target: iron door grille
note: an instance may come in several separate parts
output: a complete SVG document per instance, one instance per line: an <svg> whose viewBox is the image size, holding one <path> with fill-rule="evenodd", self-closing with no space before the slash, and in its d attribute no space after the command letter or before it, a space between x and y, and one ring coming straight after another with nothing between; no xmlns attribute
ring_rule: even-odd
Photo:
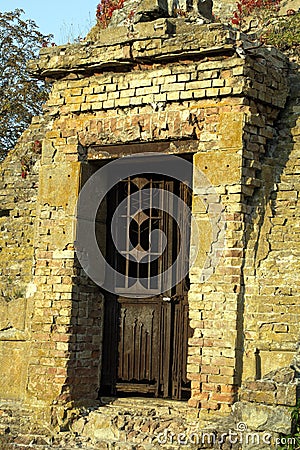
<svg viewBox="0 0 300 450"><path fill-rule="evenodd" d="M145 293L154 296L163 293L167 295L182 294L185 290L185 276L181 280L180 273L188 273L190 220L183 211L179 211L178 197L189 205L191 197L190 189L184 184L171 179L159 179L156 175L148 176L129 177L119 182L111 193L109 204L112 208L113 226L115 230L115 241L110 248L110 262L118 274L122 274L122 278L117 276L113 279L114 290L118 295L135 296ZM182 255L171 275L174 279L170 284L165 278L166 270L171 267L178 255L180 246L183 246ZM164 287L171 284L178 287L167 291ZM154 233L155 239L149 237Z"/></svg>

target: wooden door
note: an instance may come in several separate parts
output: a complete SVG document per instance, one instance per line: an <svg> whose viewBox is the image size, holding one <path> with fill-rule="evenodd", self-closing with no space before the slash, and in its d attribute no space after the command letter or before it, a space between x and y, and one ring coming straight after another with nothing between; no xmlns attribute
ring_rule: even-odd
<svg viewBox="0 0 300 450"><path fill-rule="evenodd" d="M125 277L114 280L116 295L106 295L101 392L105 394L143 394L180 399L189 395L189 383L186 377L187 345L189 332L187 295L188 287L187 275L163 292L165 271L173 265L181 247L183 250L180 264L184 265L188 264L188 254L190 223L184 212L178 211L177 197L190 206L191 196L190 189L184 184L172 179L147 174L123 180L110 192L107 203L111 206L107 217L109 225L116 208L123 202L126 208L115 221L119 236L126 231L127 235L120 240L117 252L111 239L108 244L107 253L111 265ZM149 240L149 236L155 230L163 233L166 239L158 237L154 245ZM177 208L176 214L177 220L172 219L172 208ZM172 273L175 281L178 270L179 265ZM144 194L147 195L146 208ZM164 195L171 192L172 196Z"/></svg>

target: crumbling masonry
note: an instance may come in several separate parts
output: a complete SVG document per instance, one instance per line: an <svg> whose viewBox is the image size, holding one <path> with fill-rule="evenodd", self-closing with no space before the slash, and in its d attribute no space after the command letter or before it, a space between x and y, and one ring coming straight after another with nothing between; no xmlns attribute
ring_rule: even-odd
<svg viewBox="0 0 300 450"><path fill-rule="evenodd" d="M34 410L36 417L57 424L64 417L66 408L96 403L100 386L105 295L86 275L77 262L74 244L76 237L76 203L81 187L102 162L137 152L156 151L167 154L191 154L193 164L205 174L215 188L224 209L226 224L225 248L213 275L204 284L198 281L209 247L210 221L194 179L192 209L200 230L200 252L190 272L189 307L189 324L193 332L188 341L187 377L192 384L188 406L221 414L229 413L232 405L238 400L248 406L257 402L277 408L296 403L296 385L292 378L280 389L271 381L261 384L257 381L272 371L290 366L299 340L299 239L299 161L300 147L298 73L280 52L249 42L245 36L225 25L186 23L185 19L162 18L136 24L130 32L125 25L92 33L87 40L77 44L41 49L39 60L31 62L29 69L34 76L54 81L52 90L41 117L35 117L15 148L1 165L0 259L0 395L2 399L18 401ZM21 178L21 161L27 160L27 177ZM105 217L99 225L101 234L105 237Z"/></svg>

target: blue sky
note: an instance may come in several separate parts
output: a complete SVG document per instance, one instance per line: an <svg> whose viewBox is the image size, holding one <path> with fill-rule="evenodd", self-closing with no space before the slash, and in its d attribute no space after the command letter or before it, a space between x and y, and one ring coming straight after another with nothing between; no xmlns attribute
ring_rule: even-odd
<svg viewBox="0 0 300 450"><path fill-rule="evenodd" d="M84 37L92 26L95 24L95 13L97 5L100 2L96 0L86 0L82 1L76 0L52 0L48 1L34 0L0 0L0 8L1 12L7 11L11 11L17 8L22 9L27 13L23 16L34 20L43 34L54 34L54 41L57 45L65 43L75 38L80 35Z"/></svg>

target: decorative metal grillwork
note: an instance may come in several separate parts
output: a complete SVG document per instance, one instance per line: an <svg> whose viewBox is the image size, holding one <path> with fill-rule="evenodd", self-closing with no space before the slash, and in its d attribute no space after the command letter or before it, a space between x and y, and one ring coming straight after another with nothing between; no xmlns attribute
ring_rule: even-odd
<svg viewBox="0 0 300 450"><path fill-rule="evenodd" d="M164 292L169 295L174 294L165 291L164 286L168 284L166 278L166 271L175 261L180 251L180 246L183 246L182 259L176 263L176 270L171 275L175 281L181 279L178 271L187 272L188 258L189 226L189 218L179 211L179 204L175 201L178 197L188 204L190 193L186 185L169 180L160 180L154 176L149 177L142 177L128 178L120 182L109 204L115 204L115 210L119 205L123 205L116 214L114 225L116 231L115 242L117 249L114 253L114 257L112 263L117 272L126 276L115 279L116 292L125 295L133 295L145 292L153 295ZM172 280L169 284L173 285Z"/></svg>

